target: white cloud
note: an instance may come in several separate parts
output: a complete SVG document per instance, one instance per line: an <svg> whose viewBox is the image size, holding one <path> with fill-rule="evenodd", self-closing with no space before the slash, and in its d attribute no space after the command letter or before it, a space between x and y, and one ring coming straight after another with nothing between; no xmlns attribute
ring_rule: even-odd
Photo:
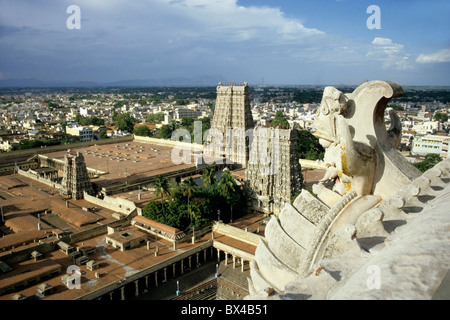
<svg viewBox="0 0 450 320"><path fill-rule="evenodd" d="M372 42L372 46L366 56L383 62L383 68L389 68L393 67L400 70L405 70L413 68L409 62L409 54L404 52L404 46L401 44L394 43L391 39L387 38L376 37Z"/></svg>
<svg viewBox="0 0 450 320"><path fill-rule="evenodd" d="M392 40L388 38L386 38L376 37L372 42L372 44L379 45L390 45L392 44Z"/></svg>
<svg viewBox="0 0 450 320"><path fill-rule="evenodd" d="M190 19L195 25L190 25L193 29L196 25L204 32L206 31L211 36L217 37L222 40L239 41L244 41L253 39L257 39L273 41L302 39L306 37L315 36L325 33L321 31L313 28L306 28L299 20L286 18L283 13L279 8L275 8L263 6L259 7L252 6L248 7L241 6L237 4L237 0L159 0L171 6L173 12L182 15L184 19Z"/></svg>
<svg viewBox="0 0 450 320"><path fill-rule="evenodd" d="M437 52L429 54L420 54L416 60L416 62L421 63L437 63L450 62L450 49L442 49Z"/></svg>

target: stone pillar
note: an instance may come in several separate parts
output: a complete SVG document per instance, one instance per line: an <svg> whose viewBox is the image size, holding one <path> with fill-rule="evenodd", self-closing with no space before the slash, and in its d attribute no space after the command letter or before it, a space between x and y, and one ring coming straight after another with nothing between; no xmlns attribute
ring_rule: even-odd
<svg viewBox="0 0 450 320"><path fill-rule="evenodd" d="M221 250L217 249L217 257L219 263L220 261L220 251Z"/></svg>
<svg viewBox="0 0 450 320"><path fill-rule="evenodd" d="M112 290L109 294L111 302L113 299L113 294Z"/></svg>
<svg viewBox="0 0 450 320"><path fill-rule="evenodd" d="M121 292L121 300L125 300L125 286L124 286L120 288Z"/></svg>
<svg viewBox="0 0 450 320"><path fill-rule="evenodd" d="M188 259L189 269L192 269L192 265L191 260L192 256L189 256Z"/></svg>
<svg viewBox="0 0 450 320"><path fill-rule="evenodd" d="M181 273L184 274L184 267L183 260L185 259L182 259L181 262Z"/></svg>
<svg viewBox="0 0 450 320"><path fill-rule="evenodd" d="M157 288L158 286L158 272L155 272L155 284Z"/></svg>
<svg viewBox="0 0 450 320"><path fill-rule="evenodd" d="M196 253L196 265L198 268L199 260L199 253Z"/></svg>
<svg viewBox="0 0 450 320"><path fill-rule="evenodd" d="M225 252L225 265L229 264L228 263L228 254L229 253Z"/></svg>
<svg viewBox="0 0 450 320"><path fill-rule="evenodd" d="M175 278L176 274L176 263L175 263L172 265L173 269L173 278Z"/></svg>
<svg viewBox="0 0 450 320"><path fill-rule="evenodd" d="M148 280L148 276L145 276L145 284L147 290L149 286Z"/></svg>
<svg viewBox="0 0 450 320"><path fill-rule="evenodd" d="M244 272L244 268L245 260L244 261L241 257L241 272Z"/></svg>
<svg viewBox="0 0 450 320"><path fill-rule="evenodd" d="M164 268L164 279L167 283L167 268Z"/></svg>
<svg viewBox="0 0 450 320"><path fill-rule="evenodd" d="M236 265L236 257L233 255L232 255L233 269L235 269Z"/></svg>
<svg viewBox="0 0 450 320"><path fill-rule="evenodd" d="M207 257L207 249L205 249L204 252L204 263L206 263Z"/></svg>

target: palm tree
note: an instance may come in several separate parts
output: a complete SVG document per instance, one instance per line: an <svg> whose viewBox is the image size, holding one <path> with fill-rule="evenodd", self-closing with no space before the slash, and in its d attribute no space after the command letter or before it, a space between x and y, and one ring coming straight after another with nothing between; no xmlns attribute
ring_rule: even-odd
<svg viewBox="0 0 450 320"><path fill-rule="evenodd" d="M233 205L231 201L231 197L235 190L236 183L234 179L229 171L226 171L222 176L220 182L219 180L218 186L220 194L224 197L230 202L231 210L231 220L232 222L232 217Z"/></svg>
<svg viewBox="0 0 450 320"><path fill-rule="evenodd" d="M160 197L161 196L163 198L161 202L162 206L163 214L164 212L164 196L168 195L170 193L170 189L169 185L168 180L167 178L161 175L160 175L155 179L154 186L154 193L156 197Z"/></svg>
<svg viewBox="0 0 450 320"><path fill-rule="evenodd" d="M205 169L203 175L202 174L202 179L204 183L205 188L210 187L208 186L213 186L215 183L216 182L215 171L213 167L208 165Z"/></svg>
<svg viewBox="0 0 450 320"><path fill-rule="evenodd" d="M187 178L182 184L182 191L183 195L188 197L188 210L192 223L192 217L189 201L190 203L190 198L195 192L195 188L198 186L192 177Z"/></svg>

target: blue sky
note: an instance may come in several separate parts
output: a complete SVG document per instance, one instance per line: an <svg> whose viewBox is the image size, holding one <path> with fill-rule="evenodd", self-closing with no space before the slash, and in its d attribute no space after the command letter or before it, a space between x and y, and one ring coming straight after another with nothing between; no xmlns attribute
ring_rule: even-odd
<svg viewBox="0 0 450 320"><path fill-rule="evenodd" d="M445 0L237 0L122 0L0 0L0 79L35 78L48 81L88 81L103 82L136 79L154 79L176 77L218 76L230 82L247 82L251 85L259 85L263 80L267 84L293 85L310 84L357 84L365 80L391 80L403 85L450 85L450 2ZM371 14L366 12L370 4L380 7L381 29L368 29L366 23ZM71 14L66 12L69 5L77 5L81 11L80 29L68 29L66 23Z"/></svg>

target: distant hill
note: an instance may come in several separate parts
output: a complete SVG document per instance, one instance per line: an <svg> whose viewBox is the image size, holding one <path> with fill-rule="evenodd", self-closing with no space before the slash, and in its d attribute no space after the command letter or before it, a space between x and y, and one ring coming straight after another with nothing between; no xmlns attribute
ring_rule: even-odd
<svg viewBox="0 0 450 320"><path fill-rule="evenodd" d="M143 86L141 87L152 86L214 86L221 82L226 82L226 79L220 76L208 75L206 76L200 76L192 78L186 78L182 77L174 78L148 79L120 80L122 81L106 82L102 83L98 82L84 81L77 81L73 82L67 81L43 81L35 78L21 79L0 79L0 87L4 88L9 87L67 87L136 87Z"/></svg>

